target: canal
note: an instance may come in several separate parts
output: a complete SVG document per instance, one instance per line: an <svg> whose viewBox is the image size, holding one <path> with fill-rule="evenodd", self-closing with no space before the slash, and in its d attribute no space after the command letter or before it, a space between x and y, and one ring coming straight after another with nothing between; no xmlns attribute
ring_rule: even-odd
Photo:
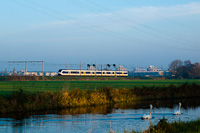
<svg viewBox="0 0 200 133"><path fill-rule="evenodd" d="M35 133L39 132L58 133L67 132L82 133L86 133L93 132L91 133L103 132L107 133L110 131L122 132L126 130L131 131L132 129L136 131L142 131L147 130L150 125L154 125L158 123L160 119L165 117L169 122L180 121L188 121L195 120L200 118L200 99L179 99L175 100L168 100L146 101L138 101L134 103L124 103L112 105L108 105L93 107L85 107L75 108L60 110L53 110L38 112L33 112L25 114L15 113L4 114L0 115L0 132L14 133ZM152 115L152 120L142 120L141 118L143 114L149 114L150 110L148 105L153 104ZM178 109L178 103L180 102L182 103L181 110L181 115L174 115L172 114L174 110Z"/></svg>

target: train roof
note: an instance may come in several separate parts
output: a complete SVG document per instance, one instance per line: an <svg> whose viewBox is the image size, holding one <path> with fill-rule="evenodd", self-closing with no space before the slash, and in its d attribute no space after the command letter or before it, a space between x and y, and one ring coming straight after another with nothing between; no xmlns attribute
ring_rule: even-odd
<svg viewBox="0 0 200 133"><path fill-rule="evenodd" d="M114 71L116 70L87 70L82 69L81 71ZM68 70L73 71L80 71L80 69L59 69L59 71L66 70L67 70L70 71ZM124 71L126 70L121 70L120 71ZM115 71L119 71L119 70L117 70Z"/></svg>

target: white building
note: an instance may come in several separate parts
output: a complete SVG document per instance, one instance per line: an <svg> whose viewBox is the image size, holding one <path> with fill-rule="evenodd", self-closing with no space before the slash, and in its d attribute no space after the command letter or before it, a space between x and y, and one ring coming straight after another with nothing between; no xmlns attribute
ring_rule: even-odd
<svg viewBox="0 0 200 133"><path fill-rule="evenodd" d="M117 71L126 71L127 70L126 67L124 67L120 65L119 66L117 69Z"/></svg>

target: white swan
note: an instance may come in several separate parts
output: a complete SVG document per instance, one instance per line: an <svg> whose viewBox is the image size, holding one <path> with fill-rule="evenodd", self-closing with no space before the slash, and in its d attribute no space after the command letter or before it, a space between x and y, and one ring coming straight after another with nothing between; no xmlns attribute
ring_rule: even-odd
<svg viewBox="0 0 200 133"><path fill-rule="evenodd" d="M151 119L152 118L151 113L153 107L150 103L150 114L149 115L145 114L142 116L142 119Z"/></svg>
<svg viewBox="0 0 200 133"><path fill-rule="evenodd" d="M175 110L173 113L173 115L180 115L181 113L180 108L181 110L181 103L179 103L179 110Z"/></svg>

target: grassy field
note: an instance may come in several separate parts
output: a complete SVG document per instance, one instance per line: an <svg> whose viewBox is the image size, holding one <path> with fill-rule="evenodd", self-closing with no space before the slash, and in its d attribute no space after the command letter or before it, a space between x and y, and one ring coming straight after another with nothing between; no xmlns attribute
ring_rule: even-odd
<svg viewBox="0 0 200 133"><path fill-rule="evenodd" d="M9 89L2 89L0 100L0 113L17 112L25 112L37 110L44 110L55 109L68 108L88 106L94 106L106 104L112 104L124 102L134 102L140 100L174 99L187 98L200 98L200 86L199 82L189 81L185 82L179 80L175 82L170 81L166 82L157 80L153 82L153 81L150 82L149 80L144 82L134 81L118 81L72 81L68 82L56 81L48 81L38 82L34 81L18 82L14 81L6 82L0 82L3 88L11 88Z"/></svg>
<svg viewBox="0 0 200 133"><path fill-rule="evenodd" d="M108 87L113 86L111 87L119 89L123 88L130 89L136 87L134 86L140 87L145 86L149 87L154 86L168 86L172 84L176 85L180 85L186 83L193 83L200 84L200 81L198 80L95 80L97 81L94 80L90 81L0 81L0 95L8 95L12 93L10 92L16 91L20 89L23 89L24 91L33 92L39 91L43 92L46 91L51 92L55 92L64 88L67 89L77 89L75 88L84 89L99 89L106 86Z"/></svg>

